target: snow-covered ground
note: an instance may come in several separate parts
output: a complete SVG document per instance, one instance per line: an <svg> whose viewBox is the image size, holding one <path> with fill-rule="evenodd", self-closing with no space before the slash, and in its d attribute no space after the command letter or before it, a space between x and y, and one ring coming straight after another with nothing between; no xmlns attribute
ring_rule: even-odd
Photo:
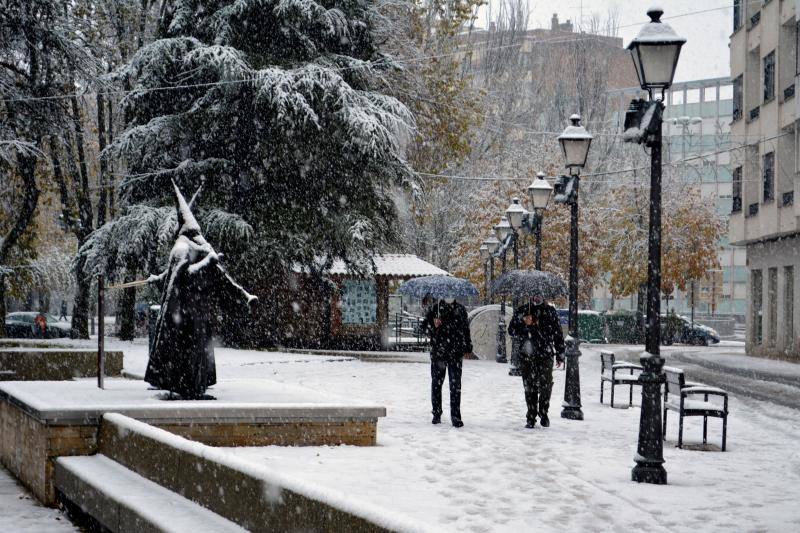
<svg viewBox="0 0 800 533"><path fill-rule="evenodd" d="M219 379L262 378L308 387L313 390L386 405L388 416L379 422L377 447L270 447L225 449L225 453L327 490L338 491L351 502L381 506L444 531L616 531L636 529L651 531L800 531L800 509L797 505L797 488L800 484L800 411L735 394L731 396L727 453L676 448L677 420L671 413L664 454L670 483L666 486L639 485L630 481L639 423L639 408L615 409L599 404L599 346L584 346L581 368L584 422L570 421L559 418L565 372L556 371L550 428L525 429L523 392L520 379L507 376L507 366L485 361L464 361L462 412L466 426L458 430L449 425L446 413L441 426L430 425L429 365L411 362L365 361L350 357L221 349L216 350ZM794 376L798 366L744 357L740 345L714 347L683 354L698 360L731 357L733 366ZM126 372L142 375L146 364L146 342L122 343L111 340L108 349L124 349ZM689 445L701 442L701 419L686 419L685 438ZM719 444L721 422L715 418L709 421L709 443ZM678 348L664 351L669 365L678 366ZM618 389L617 398L624 403L625 389ZM638 388L633 399L638 404Z"/></svg>
<svg viewBox="0 0 800 533"><path fill-rule="evenodd" d="M341 357L217 349L217 364L220 379L266 377L316 390L385 404L389 415L379 422L377 447L273 447L227 449L230 454L326 488L338 490L351 499L385 507L446 531L559 531L567 529L599 531L645 529L649 531L796 530L800 528L797 487L800 483L800 411L733 396L730 406L728 453L675 449L677 422L671 414L664 452L669 479L668 486L640 485L629 481L638 432L639 409L615 409L599 404L599 348L585 346L581 367L584 422L568 421L559 417L565 372L556 372L550 428L524 429L524 402L520 380L507 376L507 366L485 361L464 361L462 410L466 426L458 430L446 423L439 426L430 425L429 368L426 364L380 362L376 363ZM133 373L142 373L146 364L145 345L112 342L110 348L122 346L126 353L125 367ZM688 419L685 433L688 444L701 442L701 420ZM719 444L720 421L710 420L709 441Z"/></svg>
<svg viewBox="0 0 800 533"><path fill-rule="evenodd" d="M10 473L0 466L0 531L14 533L74 532L79 531L64 514L57 510L44 507L23 487L19 485Z"/></svg>

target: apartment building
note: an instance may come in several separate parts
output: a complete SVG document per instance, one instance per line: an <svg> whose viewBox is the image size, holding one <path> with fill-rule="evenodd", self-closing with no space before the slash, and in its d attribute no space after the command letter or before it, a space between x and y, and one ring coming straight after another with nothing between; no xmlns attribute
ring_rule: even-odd
<svg viewBox="0 0 800 533"><path fill-rule="evenodd" d="M800 207L794 200L798 183L798 153L796 125L800 103L794 94L798 71L798 12L800 0L734 0L733 31L730 40L731 77L734 85L731 137L742 140L742 147L731 152L732 181L732 211L729 228L730 244L746 247L748 268L747 301L747 353L767 357L799 357L797 332L800 328L800 317L795 311L799 303L797 287L800 273Z"/></svg>

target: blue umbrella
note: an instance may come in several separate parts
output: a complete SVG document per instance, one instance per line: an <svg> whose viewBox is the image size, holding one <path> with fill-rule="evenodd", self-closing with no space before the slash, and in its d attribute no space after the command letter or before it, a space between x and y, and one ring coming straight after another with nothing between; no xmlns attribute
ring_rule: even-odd
<svg viewBox="0 0 800 533"><path fill-rule="evenodd" d="M409 279L402 284L398 292L404 295L413 297L422 298L428 295L438 299L466 297L478 295L478 290L467 280L450 276L440 275L434 275Z"/></svg>

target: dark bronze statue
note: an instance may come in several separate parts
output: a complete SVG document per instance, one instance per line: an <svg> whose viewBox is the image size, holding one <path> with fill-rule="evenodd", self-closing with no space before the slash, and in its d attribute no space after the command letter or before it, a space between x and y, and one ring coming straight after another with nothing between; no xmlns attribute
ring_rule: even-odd
<svg viewBox="0 0 800 533"><path fill-rule="evenodd" d="M216 375L211 321L216 317L218 309L232 310L236 307L247 308L257 299L233 280L221 263L221 257L205 239L190 209L197 193L188 204L174 182L177 203L178 235L170 254L167 268L162 274L149 276L148 282L162 284L161 308L144 380L159 389L177 393L183 399L212 399L205 395L207 388L216 383Z"/></svg>

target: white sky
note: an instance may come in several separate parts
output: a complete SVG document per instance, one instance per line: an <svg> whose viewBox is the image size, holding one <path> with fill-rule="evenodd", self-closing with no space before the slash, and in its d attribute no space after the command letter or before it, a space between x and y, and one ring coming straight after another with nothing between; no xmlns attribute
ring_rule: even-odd
<svg viewBox="0 0 800 533"><path fill-rule="evenodd" d="M610 10L615 10L619 13L620 34L626 46L638 32L641 25L648 20L646 12L649 7L657 4L664 9L664 21L670 24L678 34L687 38L687 43L682 49L675 80L680 81L726 76L730 74L728 41L732 30L733 0L663 0L656 2L649 0L528 0L531 11L530 27L549 27L552 14L557 12L560 22L571 19L574 24L581 20L581 6L586 22L594 14L603 19ZM693 14L672 19L668 17L687 13ZM499 5L501 0L490 0L493 5ZM695 12L713 10L703 13Z"/></svg>

